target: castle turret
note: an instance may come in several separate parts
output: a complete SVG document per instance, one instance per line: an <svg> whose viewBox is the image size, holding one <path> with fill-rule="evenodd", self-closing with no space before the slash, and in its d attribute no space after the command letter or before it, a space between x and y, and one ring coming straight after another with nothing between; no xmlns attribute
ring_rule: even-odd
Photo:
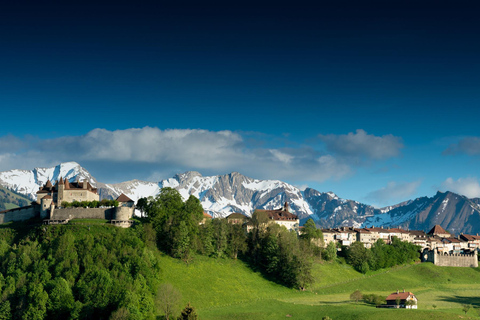
<svg viewBox="0 0 480 320"><path fill-rule="evenodd" d="M60 177L60 179L57 186L58 190L57 195L57 203L60 207L64 199L64 195L65 185L63 178L64 177Z"/></svg>
<svg viewBox="0 0 480 320"><path fill-rule="evenodd" d="M47 195L42 198L41 199L41 204L40 202L41 207L40 212L40 216L42 219L46 219L49 218L49 214L51 207L53 203L53 200L52 196L48 195Z"/></svg>

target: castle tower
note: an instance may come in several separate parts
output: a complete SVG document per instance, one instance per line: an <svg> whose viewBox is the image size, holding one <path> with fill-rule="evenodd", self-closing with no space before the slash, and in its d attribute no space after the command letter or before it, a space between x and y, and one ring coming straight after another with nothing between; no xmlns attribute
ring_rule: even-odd
<svg viewBox="0 0 480 320"><path fill-rule="evenodd" d="M63 203L64 196L65 184L63 178L64 177L60 177L60 179L58 183L57 200L58 205L61 206L62 201Z"/></svg>
<svg viewBox="0 0 480 320"><path fill-rule="evenodd" d="M49 212L53 203L53 199L52 196L48 195L47 195L42 198L41 199L41 203L40 216L42 219L46 219L49 218Z"/></svg>

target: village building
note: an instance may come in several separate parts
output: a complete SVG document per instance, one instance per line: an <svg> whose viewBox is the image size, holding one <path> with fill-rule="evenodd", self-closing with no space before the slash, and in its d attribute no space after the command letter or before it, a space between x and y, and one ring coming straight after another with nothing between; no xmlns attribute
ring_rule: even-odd
<svg viewBox="0 0 480 320"><path fill-rule="evenodd" d="M284 206L281 208L273 210L257 209L256 212L265 212L270 220L275 223L286 227L288 231L289 229L298 233L299 231L299 227L300 221L297 215L290 212L289 204L285 202ZM248 231L248 225L247 228Z"/></svg>
<svg viewBox="0 0 480 320"><path fill-rule="evenodd" d="M366 248L371 248L376 239L373 237L371 232L365 229L354 229L356 232L356 241L363 243Z"/></svg>
<svg viewBox="0 0 480 320"><path fill-rule="evenodd" d="M386 299L386 303L387 304L382 307L393 308L398 308L417 309L417 305L418 301L415 295L411 292L405 292L405 290L404 289L402 293L397 290L397 292L395 292L389 295Z"/></svg>
<svg viewBox="0 0 480 320"><path fill-rule="evenodd" d="M459 237L459 239L467 242L467 248L473 251L474 250L478 250L480 247L480 237L478 234L474 235L470 235L461 233Z"/></svg>
<svg viewBox="0 0 480 320"><path fill-rule="evenodd" d="M449 238L453 236L439 225L435 225L428 233L428 235L432 236L436 236L442 238Z"/></svg>
<svg viewBox="0 0 480 320"><path fill-rule="evenodd" d="M205 212L203 212L203 216L202 220L199 224L201 225L207 223L207 221L208 221L212 220L212 216L209 214Z"/></svg>
<svg viewBox="0 0 480 320"><path fill-rule="evenodd" d="M115 200L119 202L119 206L123 207L127 207L131 208L135 206L135 202L123 193Z"/></svg>
<svg viewBox="0 0 480 320"><path fill-rule="evenodd" d="M246 216L240 213L232 213L226 217L227 222L231 223L232 224L240 224L242 225L246 222L247 218Z"/></svg>

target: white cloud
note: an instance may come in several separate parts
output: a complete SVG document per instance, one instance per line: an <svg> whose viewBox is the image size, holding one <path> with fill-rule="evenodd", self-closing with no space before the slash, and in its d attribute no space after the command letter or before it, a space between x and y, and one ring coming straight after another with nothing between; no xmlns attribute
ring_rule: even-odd
<svg viewBox="0 0 480 320"><path fill-rule="evenodd" d="M370 200L374 202L379 205L391 205L403 201L408 200L410 196L414 194L421 183L419 179L418 181L398 183L394 181L388 182L387 186L377 190L371 192L367 194L366 199Z"/></svg>
<svg viewBox="0 0 480 320"><path fill-rule="evenodd" d="M280 148L248 147L241 134L230 131L213 131L194 129L177 129L161 130L157 128L145 127L111 131L103 129L95 129L82 136L71 136L52 139L17 139L13 145L22 145L22 151L15 147L10 153L7 143L4 152L0 152L0 171L11 169L30 169L34 167L54 165L66 161L76 161L83 165L88 164L87 169L102 182L110 182L104 180L114 174L120 179L126 180L135 178L146 179L154 177L167 178L176 173L193 170L206 174L220 174L235 171L257 178L284 179L292 181L311 181L322 182L329 179L339 179L352 172L350 166L331 155L325 154L307 146L301 146L294 148ZM123 177L118 176L123 173Z"/></svg>
<svg viewBox="0 0 480 320"><path fill-rule="evenodd" d="M442 191L449 191L463 195L469 198L476 198L480 197L480 185L478 179L473 177L461 178L455 180L449 177L442 183L441 187Z"/></svg>
<svg viewBox="0 0 480 320"><path fill-rule="evenodd" d="M325 143L328 150L341 156L357 158L364 158L376 160L380 160L398 156L400 155L400 151L403 147L402 138L391 135L377 136L367 134L364 130L359 129L354 133L349 133L346 135L336 135L332 134L326 135L319 135L319 138Z"/></svg>

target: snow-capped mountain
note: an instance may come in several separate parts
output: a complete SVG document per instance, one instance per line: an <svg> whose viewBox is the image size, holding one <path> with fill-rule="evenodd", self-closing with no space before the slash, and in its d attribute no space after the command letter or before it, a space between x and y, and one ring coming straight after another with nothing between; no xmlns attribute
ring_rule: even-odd
<svg viewBox="0 0 480 320"><path fill-rule="evenodd" d="M480 231L480 199L472 199L450 192L438 192L434 197L422 197L406 203L405 205L397 207L385 213L378 214L367 218L363 225L368 226L372 225L379 226L399 226L412 229L426 230L437 224L441 225L445 229L453 233L457 234L461 232L466 233L476 233Z"/></svg>
<svg viewBox="0 0 480 320"><path fill-rule="evenodd" d="M452 232L476 233L480 231L480 199L471 199L449 192L443 193L439 192L433 197L424 197L403 202L393 206L378 209L357 201L342 199L332 192L322 192L309 188L301 190L287 183L277 180L259 180L248 177L236 172L224 175L212 176L203 176L197 172L187 172L159 182L152 182L133 180L115 184L106 184L96 181L89 172L75 162L68 162L49 168L36 168L32 170L13 170L0 172L0 185L35 200L38 189L49 179L55 181L62 177L71 180L87 180L99 190L100 198L114 199L123 193L136 202L139 198L157 195L163 187L171 187L177 189L185 200L192 194L199 198L204 209L215 217L223 217L233 212L240 212L250 216L255 209L271 209L280 208L287 200L292 211L300 217L302 223L311 217L320 227L356 226L376 226L395 227L400 226L405 228L426 230L437 224Z"/></svg>
<svg viewBox="0 0 480 320"><path fill-rule="evenodd" d="M18 170L16 169L8 171L0 172L0 185L14 191L25 195L34 201L36 198L36 193L48 180L55 181L61 177L66 178L72 181L79 179L80 181L87 180L92 186L96 186L97 182L89 173L76 162L66 162L50 168L36 168L32 170Z"/></svg>
<svg viewBox="0 0 480 320"><path fill-rule="evenodd" d="M200 173L192 171L176 175L172 178L161 181L157 184L143 181L135 180L118 184L106 185L100 187L103 196L107 195L114 197L124 193L133 200L147 196L154 196L164 187L176 188L185 200L192 194L199 198L204 209L215 217L222 217L234 212L239 212L249 215L257 208L270 209L281 207L285 201L289 202L291 209L301 216L310 216L313 212L301 191L297 188L284 182L276 180L259 180L250 178L236 172L224 175L203 177Z"/></svg>

